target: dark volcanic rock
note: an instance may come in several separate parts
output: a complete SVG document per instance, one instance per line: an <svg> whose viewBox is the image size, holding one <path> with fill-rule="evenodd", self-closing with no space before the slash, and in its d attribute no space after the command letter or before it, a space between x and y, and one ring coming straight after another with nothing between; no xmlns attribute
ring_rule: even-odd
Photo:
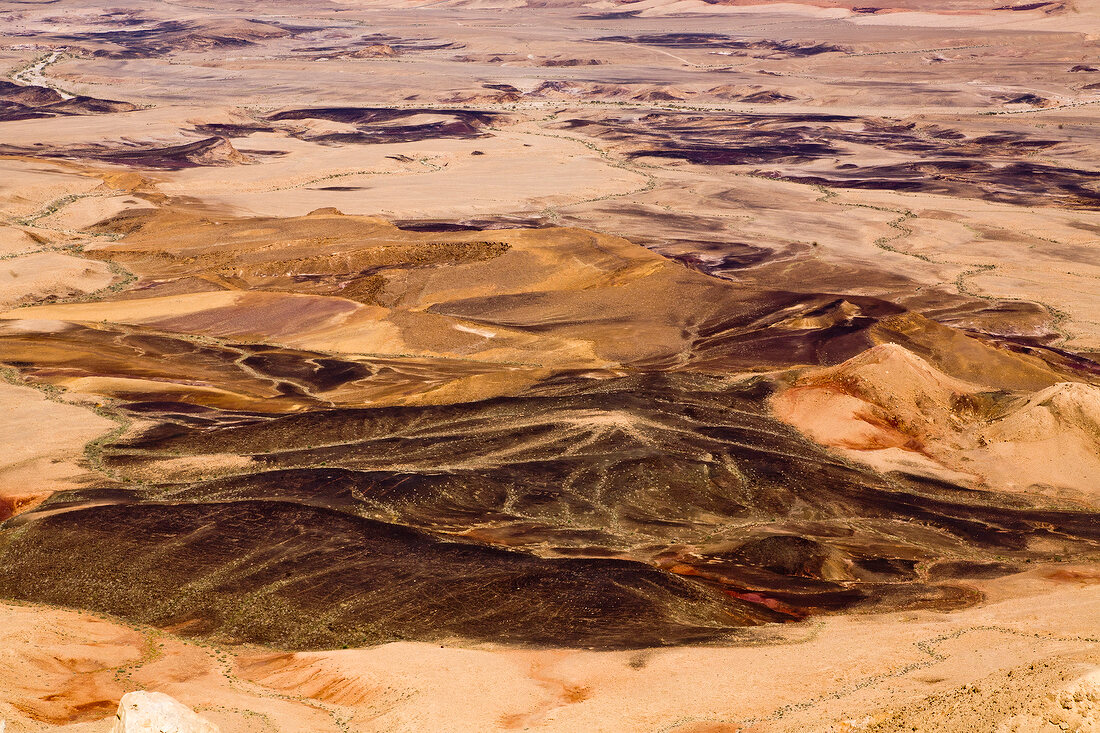
<svg viewBox="0 0 1100 733"><path fill-rule="evenodd" d="M0 587L7 598L82 606L195 634L295 648L451 638L611 648L697 642L722 638L742 626L847 608L954 608L977 600L974 593L945 582L994 572L992 564L1046 558L1035 539L1057 538L1059 549L1097 547L1100 525L1094 513L1043 507L1024 497L972 490L916 477L880 474L845 462L768 415L769 383L675 374L593 379L567 373L535 385L525 395L445 406L323 409L274 417L149 402L133 409L156 426L105 451L103 458L113 470L131 471L169 456L245 455L252 465L224 478L130 490L64 492L8 522L0 557ZM256 352L250 366L320 387L363 376L349 364L296 364L291 355ZM946 559L931 579L920 579L916 563Z"/></svg>
<svg viewBox="0 0 1100 733"><path fill-rule="evenodd" d="M249 158L235 149L227 139L218 137L211 137L191 142L167 146L151 144L143 145L123 145L115 146L97 145L54 148L22 148L0 145L0 153L32 155L39 157L99 160L105 162L151 169L170 170L207 166L226 166L247 163Z"/></svg>
<svg viewBox="0 0 1100 733"><path fill-rule="evenodd" d="M86 607L174 628L185 634L211 634L221 639L298 648L372 644L401 639L440 640L453 638L605 648L638 647L713 640L727 632L734 611L748 624L776 618L769 610L731 601L715 591L637 562L600 559L542 559L523 553L444 539L404 527L341 513L283 502L242 501L204 504L120 504L73 510L26 525L6 545L11 558L0 570L4 595Z"/></svg>
<svg viewBox="0 0 1100 733"><path fill-rule="evenodd" d="M824 43L802 43L784 40L737 38L719 33L680 32L676 33L648 34L633 36L612 36L602 37L594 40L606 42L628 43L661 47L695 49L713 49L769 52L787 56L810 56L832 52L845 52L846 48Z"/></svg>
<svg viewBox="0 0 1100 733"><path fill-rule="evenodd" d="M270 122L280 122L309 119L320 119L357 125L358 130L354 132L313 134L296 130L289 131L293 136L316 142L343 144L371 144L420 141L434 139L471 139L488 135L484 129L501 116L497 113L467 110L403 109L360 107L329 107L284 110L267 117ZM419 115L443 116L451 119L424 123L400 124L401 120Z"/></svg>
<svg viewBox="0 0 1100 733"><path fill-rule="evenodd" d="M66 99L57 91L46 87L16 84L0 80L0 121L5 121L71 115L104 114L131 111L137 109L136 105L126 102L81 96Z"/></svg>

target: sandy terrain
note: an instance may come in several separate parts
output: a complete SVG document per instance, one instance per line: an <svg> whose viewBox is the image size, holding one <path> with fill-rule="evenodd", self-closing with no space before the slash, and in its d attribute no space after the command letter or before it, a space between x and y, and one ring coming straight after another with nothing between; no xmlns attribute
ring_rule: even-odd
<svg viewBox="0 0 1100 733"><path fill-rule="evenodd" d="M0 23L0 411L0 716L9 731L108 731L123 693L143 689L167 693L231 731L994 731L1100 731L1100 370L1099 1L1037 2L674 0L615 1L417 0L191 4L60 0L10 4Z"/></svg>
<svg viewBox="0 0 1100 733"><path fill-rule="evenodd" d="M1100 429L1100 387L1064 381L1012 400L992 400L980 385L951 378L902 347L884 343L836 367L805 373L793 387L775 397L775 412L821 443L843 450L847 455L883 468L895 466L928 470L938 462L943 476L955 481L970 479L977 485L997 486L1016 491L1037 491L1094 505L1098 499L1096 478L1100 473L1100 454L1095 449L1095 437Z"/></svg>
<svg viewBox="0 0 1100 733"><path fill-rule="evenodd" d="M14 258L6 262L0 274L0 302L8 306L54 298L65 298L97 292L110 285L116 277L104 263L92 263L85 259L53 252L43 252Z"/></svg>
<svg viewBox="0 0 1100 733"><path fill-rule="evenodd" d="M93 722L113 710L125 690L141 688L169 693L221 727L222 731L290 730L592 731L899 731L934 724L945 731L1095 730L1100 651L1091 619L1100 611L1095 571L1060 566L981 584L991 598L984 607L951 614L915 613L826 618L799 630L780 631L768 645L755 640L725 648L677 648L637 652L533 651L397 643L366 650L276 654L255 649L195 645L146 627L129 627L78 612L10 605L3 606L4 677L35 680L0 705L11 731L44 730L46 723L70 721L62 730L99 732L108 721Z"/></svg>
<svg viewBox="0 0 1100 733"><path fill-rule="evenodd" d="M49 393L44 394L28 387L0 383L0 402L6 418L0 428L0 443L3 447L3 458L0 462L0 513L6 518L32 507L55 491L76 487L102 478L92 471L84 454L84 446L115 427L111 420L97 415L86 408L52 400Z"/></svg>

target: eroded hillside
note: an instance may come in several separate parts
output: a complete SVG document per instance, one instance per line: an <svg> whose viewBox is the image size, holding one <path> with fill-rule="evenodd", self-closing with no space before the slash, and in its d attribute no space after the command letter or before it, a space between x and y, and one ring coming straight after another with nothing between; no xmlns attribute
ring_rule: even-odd
<svg viewBox="0 0 1100 733"><path fill-rule="evenodd" d="M126 3L110 9L64 0L22 5L0 17L0 50L12 81L0 84L0 405L0 614L11 653L0 660L0 713L13 730L102 730L126 690L166 691L228 731L274 730L839 731L1082 729L1095 716L1097 567L1100 556L1100 330L1096 102L1094 4L896 3L889 7L735 2L377 4L184 7Z"/></svg>

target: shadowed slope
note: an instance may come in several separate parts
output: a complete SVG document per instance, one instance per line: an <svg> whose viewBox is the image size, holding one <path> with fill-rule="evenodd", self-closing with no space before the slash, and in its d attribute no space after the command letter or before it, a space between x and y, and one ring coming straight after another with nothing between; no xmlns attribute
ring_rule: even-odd
<svg viewBox="0 0 1100 733"><path fill-rule="evenodd" d="M771 416L768 400L785 369L840 363L881 342L903 342L946 372L909 390L966 391L975 380L1003 389L1046 389L1065 379L1065 364L1045 352L1016 354L873 298L757 289L709 277L619 238L575 228L424 232L401 230L381 219L321 210L302 217L234 217L184 203L149 199L161 208L132 209L96 228L122 238L87 250L136 273L132 289L105 298L20 308L0 314L0 340L9 362L33 381L118 399L132 427L122 439L96 450L96 461L117 483L59 494L8 521L0 546L0 586L9 597L94 608L194 634L298 648L447 637L610 648L720 639L738 627L844 609L957 608L980 598L956 580L1070 552L1095 552L1100 538L1095 512L1057 497L1028 497L938 480L904 466L890 474L849 462ZM881 397L917 403L921 398L890 383ZM909 354L898 346L879 347L854 360L873 363L877 353Z"/></svg>
<svg viewBox="0 0 1100 733"><path fill-rule="evenodd" d="M455 637L503 641L609 647L658 645L716 638L730 623L763 621L771 614L722 600L721 595L638 563L603 560L544 560L504 550L444 541L398 526L294 504L249 501L200 505L149 504L96 507L56 515L29 524L10 538L2 578L11 596L83 606L165 626L187 634L215 634L218 638L301 648L376 643L398 639L440 640Z"/></svg>
<svg viewBox="0 0 1100 733"><path fill-rule="evenodd" d="M1006 572L1005 557L1021 562L1049 556L1043 546L1094 552L1100 539L1095 513L851 466L767 415L767 384L687 375L654 375L609 379L562 375L515 397L455 405L366 409L317 409L281 417L185 410L166 404L134 405L135 413L160 423L107 450L103 460L117 476L156 481L175 475L175 482L142 489L64 492L16 519L0 556L0 576L11 597L90 607L192 633L299 648L400 639L466 638L615 648L714 639L740 626L844 608L955 608L978 597L950 581L973 573ZM222 456L243 456L245 461L223 466ZM951 571L932 573L946 559Z"/></svg>

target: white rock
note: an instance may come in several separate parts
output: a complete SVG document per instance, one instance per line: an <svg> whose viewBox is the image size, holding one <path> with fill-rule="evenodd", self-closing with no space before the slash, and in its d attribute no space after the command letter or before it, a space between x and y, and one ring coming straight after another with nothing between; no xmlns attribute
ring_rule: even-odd
<svg viewBox="0 0 1100 733"><path fill-rule="evenodd" d="M219 733L219 729L213 724L197 715L190 709L166 694L155 692L137 691L122 696L111 733Z"/></svg>

